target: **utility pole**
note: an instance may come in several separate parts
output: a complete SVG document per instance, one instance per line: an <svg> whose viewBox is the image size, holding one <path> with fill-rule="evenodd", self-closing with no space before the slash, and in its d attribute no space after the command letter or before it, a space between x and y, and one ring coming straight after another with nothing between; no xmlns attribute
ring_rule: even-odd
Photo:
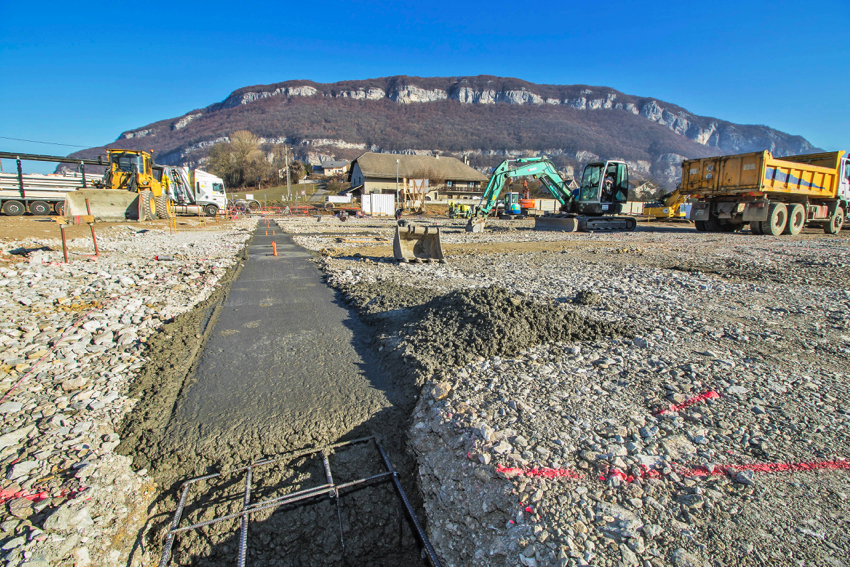
<svg viewBox="0 0 850 567"><path fill-rule="evenodd" d="M399 159L396 159L396 205L398 208L399 204Z"/></svg>
<svg viewBox="0 0 850 567"><path fill-rule="evenodd" d="M285 145L285 158L286 168L287 188L288 200L291 201L292 199L291 195L290 180L289 156L289 149Z"/></svg>

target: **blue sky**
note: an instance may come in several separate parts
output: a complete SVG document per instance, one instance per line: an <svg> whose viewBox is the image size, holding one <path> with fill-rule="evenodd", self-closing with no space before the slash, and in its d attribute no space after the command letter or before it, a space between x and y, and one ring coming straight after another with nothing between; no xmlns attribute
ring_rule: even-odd
<svg viewBox="0 0 850 567"><path fill-rule="evenodd" d="M650 96L682 106L694 113L746 124L764 124L803 137L825 149L850 149L850 4L847 0L750 2L742 0L697 5L663 0L650 3L616 1L598 2L384 2L148 2L143 4L28 2L0 2L0 150L67 155L79 148L3 139L16 138L89 147L111 142L122 132L217 102L239 87L297 79L328 82L394 75L445 76L485 74L516 77L536 83L608 86L632 95Z"/></svg>

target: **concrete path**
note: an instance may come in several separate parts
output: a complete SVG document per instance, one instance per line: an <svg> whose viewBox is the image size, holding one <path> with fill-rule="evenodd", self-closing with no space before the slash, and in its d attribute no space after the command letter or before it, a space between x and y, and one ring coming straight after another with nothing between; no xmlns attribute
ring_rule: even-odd
<svg viewBox="0 0 850 567"><path fill-rule="evenodd" d="M403 401L381 374L367 347L368 335L355 316L336 302L334 291L327 287L307 251L299 247L272 222L268 230L261 220L242 272L233 284L192 378L187 382L165 435L167 443L204 460L241 462L265 454L290 450L307 444L334 441L389 406ZM272 256L272 241L277 243L278 256Z"/></svg>

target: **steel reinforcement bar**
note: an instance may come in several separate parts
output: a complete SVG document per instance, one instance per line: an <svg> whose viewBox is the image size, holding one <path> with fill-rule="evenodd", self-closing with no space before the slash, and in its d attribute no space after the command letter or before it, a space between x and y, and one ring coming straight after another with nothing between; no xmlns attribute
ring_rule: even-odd
<svg viewBox="0 0 850 567"><path fill-rule="evenodd" d="M342 526L341 492L356 486L391 481L402 508L414 527L415 536L424 549L427 558L432 567L442 566L400 482L398 474L393 468L383 448L375 437L367 437L316 448L302 450L259 461L229 471L210 474L190 479L183 483L178 505L164 541L163 552L159 565L165 567L170 564L173 546L177 535L223 521L240 519L237 566L245 567L247 559L249 516L254 513L326 496L334 500L337 508L341 547L345 551ZM251 503L252 482L255 469L279 462L284 462L311 455L321 455L326 483L285 495ZM242 473L246 476L241 509L237 512L180 527L190 490L198 482ZM382 473L339 484L334 481L329 458L332 452L337 449L370 442L374 445L386 470Z"/></svg>

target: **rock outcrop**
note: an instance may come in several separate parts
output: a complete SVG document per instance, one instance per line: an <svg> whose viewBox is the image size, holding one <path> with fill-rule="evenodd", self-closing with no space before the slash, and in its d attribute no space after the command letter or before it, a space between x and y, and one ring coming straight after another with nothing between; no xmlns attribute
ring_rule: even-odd
<svg viewBox="0 0 850 567"><path fill-rule="evenodd" d="M211 145L226 140L236 130L247 128L269 143L285 143L302 149L300 158L305 160L318 153L352 160L355 151L427 152L480 156L477 168L487 171L499 158L541 154L559 160L558 167L577 167L599 157L623 159L634 165L633 172L672 187L678 179L681 159L769 149L776 157L818 151L804 138L783 133L766 126L734 124L717 118L700 116L658 99L629 95L610 88L579 85L540 85L516 79L487 76L444 78L394 77L323 84L304 80L241 88L220 102L184 115L120 134L121 146L155 148L160 162L189 165L202 163ZM77 155L96 155L96 148Z"/></svg>

